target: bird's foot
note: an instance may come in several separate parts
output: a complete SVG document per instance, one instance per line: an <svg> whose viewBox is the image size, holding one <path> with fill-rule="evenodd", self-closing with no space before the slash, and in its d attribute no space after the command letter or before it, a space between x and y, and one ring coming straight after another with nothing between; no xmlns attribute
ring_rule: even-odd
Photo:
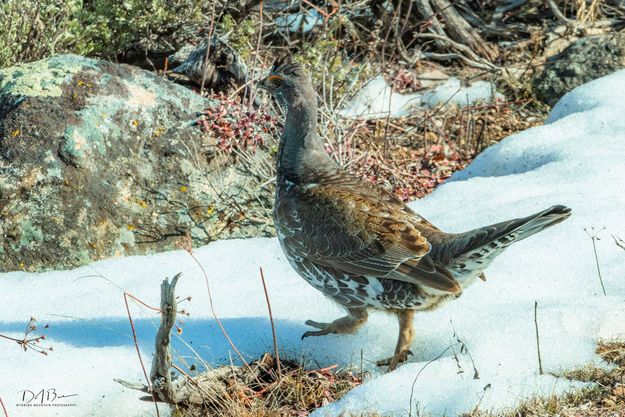
<svg viewBox="0 0 625 417"><path fill-rule="evenodd" d="M325 323L308 320L304 324L319 329L305 332L302 336L302 340L307 337L312 336L321 336L331 334L352 334L356 332L358 328L366 322L368 314L365 308L348 308L349 315L337 319L330 323Z"/></svg>
<svg viewBox="0 0 625 417"><path fill-rule="evenodd" d="M312 320L308 320L304 323L307 325L321 330L312 331L306 331L301 337L302 340L307 337L312 336L320 336L337 333L337 330L334 328L333 323L325 323L317 322Z"/></svg>
<svg viewBox="0 0 625 417"><path fill-rule="evenodd" d="M397 368L398 365L406 361L409 355L414 355L411 351L406 349L400 352L389 358L377 361L377 366L388 366L388 372L392 371Z"/></svg>

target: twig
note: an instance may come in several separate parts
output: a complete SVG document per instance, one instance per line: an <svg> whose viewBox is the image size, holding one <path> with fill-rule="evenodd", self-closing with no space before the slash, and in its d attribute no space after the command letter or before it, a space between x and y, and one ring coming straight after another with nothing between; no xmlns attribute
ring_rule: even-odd
<svg viewBox="0 0 625 417"><path fill-rule="evenodd" d="M261 0L259 3L259 34L255 51L253 65L252 63L252 68L255 68L258 58L262 40L263 36L263 1ZM252 109L256 94L256 89L250 89L250 93L248 106L248 110Z"/></svg>
<svg viewBox="0 0 625 417"><path fill-rule="evenodd" d="M584 230L586 234L590 237L592 241L593 249L595 260L598 276L604 296L607 296L603 281L600 268L596 246L596 240L600 240L598 236L600 232L604 230L606 228L603 228L592 235L588 232L586 228Z"/></svg>
<svg viewBox="0 0 625 417"><path fill-rule="evenodd" d="M48 355L48 351L53 351L53 348L51 347L40 346L38 343L46 339L45 335L30 337L29 336L37 330L36 321L35 317L31 317L28 323L24 332L24 336L20 339L11 337L0 333L0 338L16 342L25 352L30 349L36 352L44 355ZM45 325L44 328L48 328L48 325Z"/></svg>
<svg viewBox="0 0 625 417"><path fill-rule="evenodd" d="M139 299L132 294L130 293L125 292L123 293L137 303L143 306L156 312L161 312L161 309L156 307L151 306Z"/></svg>
<svg viewBox="0 0 625 417"><path fill-rule="evenodd" d="M392 99L393 93L392 88L390 85L388 86L389 94L388 111L385 122L385 129L383 143L383 154L384 158L386 158L388 153L388 136L390 120L392 105Z"/></svg>
<svg viewBox="0 0 625 417"><path fill-rule="evenodd" d="M152 308L146 304L138 300L137 298L126 292L123 293L125 305L128 317L132 332L134 344L143 373L146 380L148 391L151 395L156 409L156 415L160 417L160 413L157 402L156 396L154 391L153 391L151 382L142 359L138 343L136 331L132 317L130 311L128 302L128 298L131 298L137 302L140 302L147 307Z"/></svg>
<svg viewBox="0 0 625 417"><path fill-rule="evenodd" d="M623 241L620 237L612 235L610 236L612 236L614 240L616 245L622 249L625 250L625 241Z"/></svg>
<svg viewBox="0 0 625 417"><path fill-rule="evenodd" d="M473 416L478 414L480 406L485 396L488 389L491 389L492 385L489 383L485 385L483 389L480 397L476 405L470 415Z"/></svg>
<svg viewBox="0 0 625 417"><path fill-rule="evenodd" d="M540 346L539 333L537 317L537 301L535 301L534 308L534 319L535 329L536 339L537 353L539 369L539 374L543 376L543 371L541 355Z"/></svg>
<svg viewBox="0 0 625 417"><path fill-rule="evenodd" d="M322 373L324 372L328 372L338 367L338 364L334 364L323 368L321 368L311 371L314 372Z"/></svg>
<svg viewBox="0 0 625 417"><path fill-rule="evenodd" d="M564 14L560 11L558 7L555 3L554 0L546 0L547 4L551 11L554 16L557 19L563 23L568 27L572 29L574 28L574 26L573 22L564 16Z"/></svg>
<svg viewBox="0 0 625 417"><path fill-rule="evenodd" d="M331 12L329 13L325 11L308 0L302 0L302 2L310 6L319 12L320 14L324 16L324 23L326 23L330 17L336 13L339 9L339 7L335 0L331 0L332 6L333 7Z"/></svg>
<svg viewBox="0 0 625 417"><path fill-rule="evenodd" d="M457 333L452 319L450 319L450 323L453 331L453 335L456 340L460 345L460 353L462 354L464 353L468 354L470 360L474 371L473 380L480 379L479 372L476 367L475 363L469 350L464 341L460 339ZM457 363L460 368L460 364L456 356Z"/></svg>
<svg viewBox="0 0 625 417"><path fill-rule="evenodd" d="M202 80L200 88L200 95L202 95L204 91L204 86L206 79L206 75L208 62L211 46L211 41L214 29L215 11L215 5L216 1L212 1L211 17L210 24L209 32L207 38L207 47L204 59L202 70Z"/></svg>
<svg viewBox="0 0 625 417"><path fill-rule="evenodd" d="M524 5L529 0L512 0L512 1L497 7L491 18L491 24L496 23L503 21L505 15L509 12Z"/></svg>
<svg viewBox="0 0 625 417"><path fill-rule="evenodd" d="M0 398L0 405L4 413L4 415L5 417L9 417L8 412L5 407L1 397Z"/></svg>
<svg viewBox="0 0 625 417"><path fill-rule="evenodd" d="M362 382L364 375L363 366L364 356L363 349L360 349L360 379Z"/></svg>
<svg viewBox="0 0 625 417"><path fill-rule="evenodd" d="M455 343L454 343L442 351L438 356L431 360L426 363L419 371L415 377L412 384L411 388L411 392L409 402L409 412L408 417L412 417L412 405L414 394L414 388L419 377L423 370L430 364L440 359L446 352L454 347Z"/></svg>
<svg viewBox="0 0 625 417"><path fill-rule="evenodd" d="M267 304L270 321L271 325L273 341L274 353L275 359L277 364L278 380L281 380L281 365L278 348L276 332L275 326L273 318L270 300L268 294L267 288L262 267L260 267L260 274L264 292Z"/></svg>

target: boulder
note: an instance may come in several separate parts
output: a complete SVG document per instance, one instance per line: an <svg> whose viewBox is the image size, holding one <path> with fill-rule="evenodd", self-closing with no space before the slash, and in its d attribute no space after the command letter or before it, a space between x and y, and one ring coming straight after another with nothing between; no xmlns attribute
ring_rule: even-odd
<svg viewBox="0 0 625 417"><path fill-rule="evenodd" d="M32 271L75 267L106 257L147 253L176 247L181 236L189 234L197 245L222 237L266 236L273 234L266 213L271 204L270 191L260 188L256 179L218 150L217 138L202 131L196 122L200 112L218 104L152 73L133 67L71 55L62 55L0 71L0 272L22 269ZM251 158L268 158L260 148Z"/></svg>
<svg viewBox="0 0 625 417"><path fill-rule="evenodd" d="M619 69L625 67L625 34L617 34L613 34L584 37L574 42L561 52L547 59L543 71L534 78L533 85L537 98L549 105L553 106L562 96L576 87L614 72Z"/></svg>

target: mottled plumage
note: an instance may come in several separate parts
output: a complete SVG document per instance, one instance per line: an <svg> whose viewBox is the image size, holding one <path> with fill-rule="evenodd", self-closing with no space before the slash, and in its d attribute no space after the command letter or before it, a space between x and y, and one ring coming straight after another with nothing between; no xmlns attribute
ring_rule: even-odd
<svg viewBox="0 0 625 417"><path fill-rule="evenodd" d="M306 322L319 330L305 332L303 337L337 333L353 333L366 321L369 309L386 310L397 314L400 325L400 335L394 356L379 363L393 369L408 356L412 335L412 318L415 310L427 310L437 306L444 300L456 297L479 277L483 278L483 271L493 259L511 244L566 219L571 211L563 206L556 206L528 217L500 223L459 234L445 234L389 193L344 171L327 153L317 132L317 99L308 76L300 65L287 60L278 60L260 85L270 91L288 112L277 158L277 186L274 210L274 223L285 255L295 270L314 287L347 309L348 315L331 323Z"/></svg>

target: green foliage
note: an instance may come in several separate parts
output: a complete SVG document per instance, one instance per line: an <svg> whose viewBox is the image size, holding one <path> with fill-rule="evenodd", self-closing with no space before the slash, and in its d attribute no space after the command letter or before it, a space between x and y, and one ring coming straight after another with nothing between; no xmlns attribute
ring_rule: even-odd
<svg viewBox="0 0 625 417"><path fill-rule="evenodd" d="M83 55L111 58L135 42L151 40L160 35L172 33L181 28L203 21L208 2L199 0L5 0L0 3L0 68L47 57L55 53L71 52Z"/></svg>
<svg viewBox="0 0 625 417"><path fill-rule="evenodd" d="M17 63L35 60L62 51L69 50L81 40L81 28L80 21L74 17L78 15L82 7L82 0L6 0L0 3L0 67L7 67Z"/></svg>
<svg viewBox="0 0 625 417"><path fill-rule="evenodd" d="M254 17L251 17L238 23L229 15L225 15L219 24L219 27L217 33L222 34L228 34L229 45L238 51L243 59L248 59L251 55L254 43L253 44L254 36L256 31L255 27L256 23Z"/></svg>
<svg viewBox="0 0 625 417"><path fill-rule="evenodd" d="M78 53L101 56L113 56L133 43L138 41L150 39L159 34L170 33L182 27L202 20L202 0L94 0L85 3L79 17L84 27L84 40L79 47Z"/></svg>
<svg viewBox="0 0 625 417"><path fill-rule="evenodd" d="M303 44L301 48L301 52L295 56L295 59L305 65L309 71L311 75L313 83L319 90L323 90L322 86L330 84L335 90L331 92L337 97L347 94L353 93L355 88L359 88L362 84L360 84L371 76L370 66L365 62L357 64L350 62L342 51L341 42L335 38L333 32L322 33L314 42L308 42ZM325 94L330 94L327 90Z"/></svg>

